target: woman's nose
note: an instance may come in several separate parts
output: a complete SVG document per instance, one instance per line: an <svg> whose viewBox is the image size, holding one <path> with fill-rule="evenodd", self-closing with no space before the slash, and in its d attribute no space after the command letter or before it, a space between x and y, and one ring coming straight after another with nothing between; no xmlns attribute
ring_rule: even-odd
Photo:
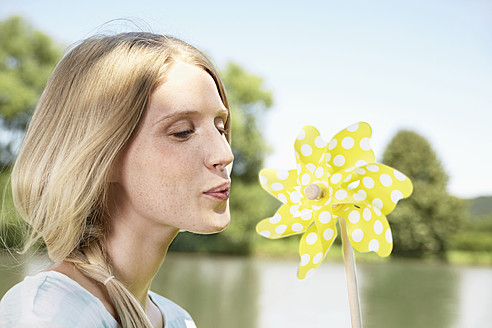
<svg viewBox="0 0 492 328"><path fill-rule="evenodd" d="M206 162L207 167L220 171L224 170L227 167L233 162L234 158L230 145L223 134L221 134L217 131L210 141L209 145L205 148L207 149Z"/></svg>

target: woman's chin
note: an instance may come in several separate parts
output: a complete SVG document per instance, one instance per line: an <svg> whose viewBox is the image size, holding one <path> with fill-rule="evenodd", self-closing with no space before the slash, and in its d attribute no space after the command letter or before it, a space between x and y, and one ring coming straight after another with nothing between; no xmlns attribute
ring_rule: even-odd
<svg viewBox="0 0 492 328"><path fill-rule="evenodd" d="M205 224L194 231L189 231L191 232L199 234L212 234L221 232L227 228L227 227L230 223L230 216L228 212L223 214L218 217L212 218Z"/></svg>

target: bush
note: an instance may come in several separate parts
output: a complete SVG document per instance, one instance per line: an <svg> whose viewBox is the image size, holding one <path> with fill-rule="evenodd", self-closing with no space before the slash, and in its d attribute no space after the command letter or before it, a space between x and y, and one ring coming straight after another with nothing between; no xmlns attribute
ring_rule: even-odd
<svg viewBox="0 0 492 328"><path fill-rule="evenodd" d="M488 251L492 252L492 233L485 231L464 231L453 236L450 240L450 248L455 250L470 251L474 252L481 251Z"/></svg>

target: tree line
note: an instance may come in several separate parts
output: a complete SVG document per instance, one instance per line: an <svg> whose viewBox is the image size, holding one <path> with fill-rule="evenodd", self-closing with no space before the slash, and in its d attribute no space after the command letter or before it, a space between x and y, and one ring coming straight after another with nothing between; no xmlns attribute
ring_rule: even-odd
<svg viewBox="0 0 492 328"><path fill-rule="evenodd" d="M406 174L414 183L414 194L408 199L402 200L396 210L388 216L394 239L394 256L424 257L429 255L445 258L450 249L462 249L470 251L492 251L492 216L473 221L469 214L467 200L457 198L447 192L448 177L430 144L425 138L412 131L399 131L384 150L383 163L393 167ZM266 88L262 78L243 69L240 65L230 62L220 71L228 94L231 109L232 147L235 159L232 175L233 186L230 197L231 224L223 233L205 236L181 232L171 246L171 251L241 254L246 255L253 252L261 237L256 235L255 226L261 219L272 215L280 204L262 190L258 182L258 174L270 149L262 133L265 114L273 104L273 93ZM3 247L20 247L26 227L16 216L11 199L8 176L15 153L38 98L51 71L61 55L63 47L47 35L35 29L23 18L15 16L0 22L0 136L0 166L2 170L0 185L4 193L0 225Z"/></svg>

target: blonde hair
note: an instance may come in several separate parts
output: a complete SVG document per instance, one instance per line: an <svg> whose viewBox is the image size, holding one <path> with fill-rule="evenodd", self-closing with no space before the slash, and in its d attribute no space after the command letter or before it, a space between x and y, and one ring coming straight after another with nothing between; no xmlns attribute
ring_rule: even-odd
<svg viewBox="0 0 492 328"><path fill-rule="evenodd" d="M97 36L84 40L65 55L53 72L40 98L12 172L12 185L14 202L19 214L31 225L31 233L25 246L25 251L42 237L46 245L51 261L70 261L87 276L101 283L113 274L111 264L105 249L105 237L108 225L107 197L110 173L116 158L137 128L152 93L158 85L165 83L167 74L176 62L186 62L197 66L208 72L214 80L225 107L229 108L223 85L214 67L202 53L190 45L176 38L148 33L126 33L110 36ZM111 279L106 286L123 327L152 327L138 301L124 285L116 279ZM227 137L229 141L230 119L226 123Z"/></svg>

